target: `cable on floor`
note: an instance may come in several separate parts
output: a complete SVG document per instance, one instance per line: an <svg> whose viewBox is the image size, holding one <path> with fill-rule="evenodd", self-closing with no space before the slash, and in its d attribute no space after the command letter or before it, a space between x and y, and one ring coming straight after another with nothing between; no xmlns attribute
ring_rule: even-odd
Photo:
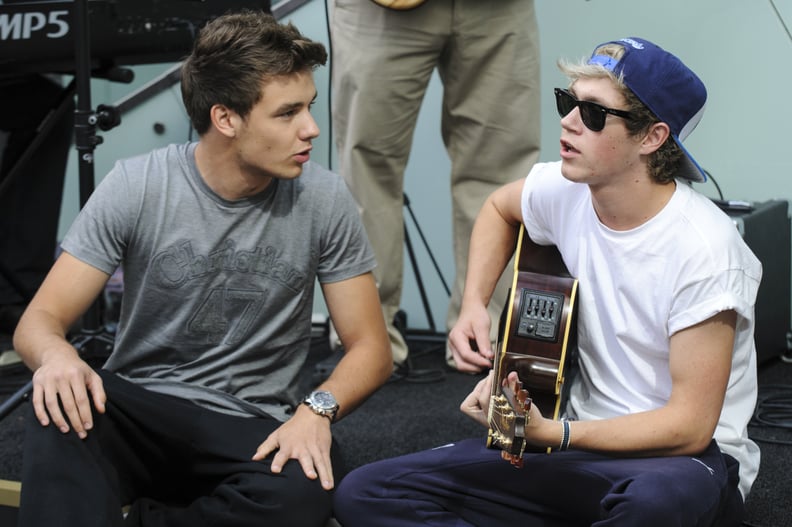
<svg viewBox="0 0 792 527"><path fill-rule="evenodd" d="M759 387L756 407L752 418L748 425L755 431L759 429L771 429L792 430L792 386L783 384L767 384ZM792 441L788 440L764 437L753 434L749 434L752 440L760 442L781 445L792 445Z"/></svg>

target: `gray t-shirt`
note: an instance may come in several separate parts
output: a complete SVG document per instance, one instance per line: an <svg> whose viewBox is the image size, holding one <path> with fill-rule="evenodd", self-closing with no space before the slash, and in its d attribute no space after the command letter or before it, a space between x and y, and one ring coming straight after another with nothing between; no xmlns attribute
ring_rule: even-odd
<svg viewBox="0 0 792 527"><path fill-rule="evenodd" d="M231 202L215 194L201 178L194 160L195 143L170 146L117 163L99 185L61 243L65 252L109 274L122 264L124 291L115 349L104 367L158 392L184 397L208 408L236 415L270 415L283 421L300 397L296 379L309 353L314 284L341 281L370 271L376 265L354 201L341 177L307 162L301 176L293 180L276 180L259 195Z"/></svg>

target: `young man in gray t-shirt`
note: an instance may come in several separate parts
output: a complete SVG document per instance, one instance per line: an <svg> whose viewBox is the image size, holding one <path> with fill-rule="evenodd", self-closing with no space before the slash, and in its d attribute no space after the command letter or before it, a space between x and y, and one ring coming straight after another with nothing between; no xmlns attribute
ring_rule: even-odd
<svg viewBox="0 0 792 527"><path fill-rule="evenodd" d="M63 241L64 251L23 316L15 335L15 348L33 372L32 418L26 433L20 525L121 525L123 505L131 505L124 525L324 525L330 514L330 491L340 476L331 434L331 422L349 413L386 380L393 365L372 271L375 263L353 200L341 178L309 162L312 141L320 132L309 111L316 94L312 70L327 60L325 48L264 13L246 12L217 18L202 30L181 70L185 106L200 139L197 143L170 146L117 164L97 188ZM118 265L124 269L125 289L114 350L101 371L90 368L67 339L69 329L97 297ZM346 352L333 373L312 394L297 393L298 376L309 352L313 289L317 280Z"/></svg>

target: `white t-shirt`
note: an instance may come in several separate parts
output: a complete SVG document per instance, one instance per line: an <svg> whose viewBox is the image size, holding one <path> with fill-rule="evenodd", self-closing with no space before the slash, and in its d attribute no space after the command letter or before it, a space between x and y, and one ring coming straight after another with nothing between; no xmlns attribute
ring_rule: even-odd
<svg viewBox="0 0 792 527"><path fill-rule="evenodd" d="M537 164L527 177L522 196L522 213L527 232L536 243L557 245L571 274L579 279L578 308L578 346L580 371L572 383L566 411L569 416L580 420L601 419L658 408L666 403L672 390L669 368L669 339L674 333L703 321L724 310L735 310L738 315L731 372L722 413L714 436L722 450L740 461L740 491L746 497L759 469L760 451L748 437L747 426L755 407L757 392L756 357L754 342L754 305L762 273L761 264L745 243L731 219L705 197L680 180L671 199L662 211L641 226L627 231L614 231L600 223L592 205L589 186L568 181L561 175L561 162Z"/></svg>

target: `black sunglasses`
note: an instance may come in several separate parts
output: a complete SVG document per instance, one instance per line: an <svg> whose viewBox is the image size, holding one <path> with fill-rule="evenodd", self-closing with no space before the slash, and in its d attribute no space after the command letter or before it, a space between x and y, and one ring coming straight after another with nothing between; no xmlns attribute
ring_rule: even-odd
<svg viewBox="0 0 792 527"><path fill-rule="evenodd" d="M555 87L554 91L556 99L557 111L562 118L569 114L575 107L579 108L581 118L585 126L589 129L596 132L600 131L605 127L606 118L608 114L614 115L626 119L633 119L633 115L629 112L605 107L599 104L588 101L581 101L577 99L567 90Z"/></svg>

